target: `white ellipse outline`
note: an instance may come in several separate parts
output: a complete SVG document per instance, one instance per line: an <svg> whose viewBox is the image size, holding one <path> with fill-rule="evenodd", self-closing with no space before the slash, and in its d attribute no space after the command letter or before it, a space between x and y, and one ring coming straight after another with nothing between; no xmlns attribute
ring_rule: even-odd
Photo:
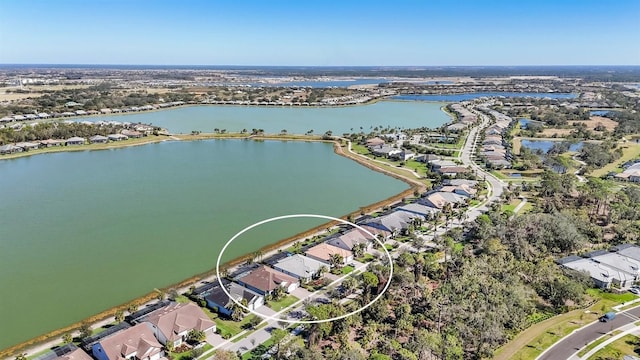
<svg viewBox="0 0 640 360"><path fill-rule="evenodd" d="M390 286L393 274L393 260L390 254L384 245L384 243L369 231L354 223L338 218L324 215L310 214L292 214L269 218L253 224L245 228L232 237L224 246L219 253L216 263L216 278L223 292L236 304L245 310L265 320L272 320L292 324L312 324L323 323L342 319L359 313L366 309L381 298ZM225 287L221 280L220 271L220 264L222 255L229 245L238 237L247 231L263 224L279 220L291 218L309 218L307 217L316 218L327 219L340 222L354 227L363 231L374 238L381 246L387 257L390 265L389 278L385 286L377 296L367 304L349 313L339 316L327 319L317 320L293 320L277 318L273 316L262 314L248 308L232 297Z"/></svg>

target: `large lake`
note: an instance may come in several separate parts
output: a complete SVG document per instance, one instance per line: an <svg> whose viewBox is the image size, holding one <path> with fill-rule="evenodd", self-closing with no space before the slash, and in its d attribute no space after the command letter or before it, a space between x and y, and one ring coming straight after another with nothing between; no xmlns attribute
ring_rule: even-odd
<svg viewBox="0 0 640 360"><path fill-rule="evenodd" d="M189 133L193 131L212 132L216 128L236 132L246 129L263 129L268 133L278 133L284 129L289 133L303 134L310 130L317 134L323 134L330 129L335 134L357 131L370 132L374 127L410 128L427 127L436 128L451 120L449 116L441 110L443 103L381 101L373 104L341 107L301 107L225 106L214 105L185 107L153 112L111 116L96 116L77 120L136 122L149 123L166 128L175 133Z"/></svg>
<svg viewBox="0 0 640 360"><path fill-rule="evenodd" d="M406 184L366 168L334 153L331 145L326 143L235 140L210 140L189 142L167 142L114 150L58 153L0 161L0 287L3 292L0 309L1 349L73 322L214 267L218 252L226 241L243 228L263 219L286 214L307 213L341 216L405 190ZM239 256L321 223L317 220L294 219L260 227L242 237L227 251L226 259ZM213 108L176 109L176 113L209 111Z"/></svg>

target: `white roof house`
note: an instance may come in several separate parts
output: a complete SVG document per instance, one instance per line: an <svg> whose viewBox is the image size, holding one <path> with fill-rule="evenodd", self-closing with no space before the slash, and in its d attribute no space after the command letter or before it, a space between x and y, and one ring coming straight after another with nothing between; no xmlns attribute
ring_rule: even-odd
<svg viewBox="0 0 640 360"><path fill-rule="evenodd" d="M275 269L292 276L305 281L309 280L317 274L321 267L326 266L323 262L301 255L297 254L285 258L272 265Z"/></svg>

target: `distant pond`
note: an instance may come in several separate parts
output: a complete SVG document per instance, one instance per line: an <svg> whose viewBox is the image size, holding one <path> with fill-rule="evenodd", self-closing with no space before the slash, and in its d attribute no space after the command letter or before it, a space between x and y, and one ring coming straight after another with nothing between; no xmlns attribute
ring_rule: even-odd
<svg viewBox="0 0 640 360"><path fill-rule="evenodd" d="M561 140L556 141L550 140L537 140L523 139L521 143L521 147L525 147L532 150L532 151L539 150L546 154L553 146L553 145L561 142ZM583 145L583 141L570 144L569 151L579 151Z"/></svg>

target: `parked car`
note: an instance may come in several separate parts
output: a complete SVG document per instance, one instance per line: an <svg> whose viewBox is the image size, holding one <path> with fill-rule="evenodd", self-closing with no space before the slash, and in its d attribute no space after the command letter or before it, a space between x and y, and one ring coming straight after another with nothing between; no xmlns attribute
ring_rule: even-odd
<svg viewBox="0 0 640 360"><path fill-rule="evenodd" d="M599 318L600 323L601 322L606 322L610 321L614 319L616 315L615 312L608 312Z"/></svg>
<svg viewBox="0 0 640 360"><path fill-rule="evenodd" d="M633 287L628 290L634 294L640 295L640 288L636 287Z"/></svg>

